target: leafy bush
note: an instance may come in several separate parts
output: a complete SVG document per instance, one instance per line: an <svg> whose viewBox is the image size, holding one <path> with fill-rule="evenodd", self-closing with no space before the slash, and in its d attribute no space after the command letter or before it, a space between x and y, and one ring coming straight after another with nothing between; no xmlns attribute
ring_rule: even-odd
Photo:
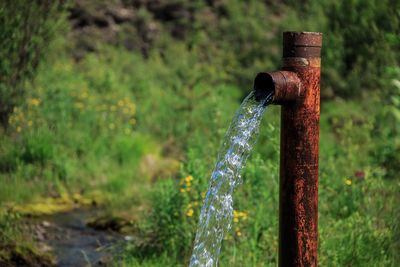
<svg viewBox="0 0 400 267"><path fill-rule="evenodd" d="M187 207L189 200L187 195L179 191L175 183L170 180L161 183L156 191L154 192L152 204L152 212L149 218L149 222L151 222L150 228L152 232L153 240L146 245L153 246L153 249L146 248L147 253L158 252L156 253L166 252L171 255L184 256L187 260L190 255L190 249L193 236L194 223L190 223L190 220L193 215L193 211L189 212L185 206Z"/></svg>
<svg viewBox="0 0 400 267"><path fill-rule="evenodd" d="M397 11L400 7L399 1L386 0L382 1L378 0L369 1L355 0L348 1L344 0L338 1L310 1L303 3L288 1L298 10L284 25L291 29L323 32L324 36L322 54L322 96L329 97L334 95L348 98L367 94L371 91L382 90L386 78L385 73L387 69L399 66L400 57L397 52L400 47L400 39L396 33L400 31L400 15Z"/></svg>
<svg viewBox="0 0 400 267"><path fill-rule="evenodd" d="M381 139L376 142L376 148L370 153L373 155L374 159L381 167L385 173L385 176L392 179L397 179L400 171L400 167L398 163L400 162L400 142L399 138L395 138L399 135L400 127L399 129L400 121L400 82L397 78L400 73L400 68L397 68L396 72L393 73L395 78L389 80L386 86L388 93L384 94L384 98L381 103L383 107L378 115L376 120L374 134ZM393 140L392 142L388 142L387 140Z"/></svg>
<svg viewBox="0 0 400 267"><path fill-rule="evenodd" d="M0 3L0 37L3 41L0 50L0 56L2 59L0 65L0 76L2 77L0 81L0 123L5 127L8 123L8 118L14 108L20 101L26 91L24 83L27 79L33 77L38 65L44 54L45 50L56 30L60 15L63 9L62 1L41 1L28 4L24 1L19 1L5 0Z"/></svg>
<svg viewBox="0 0 400 267"><path fill-rule="evenodd" d="M20 154L21 160L27 163L37 163L43 165L49 160L53 158L54 154L53 147L52 135L47 132L34 132L34 133L23 136L21 156Z"/></svg>

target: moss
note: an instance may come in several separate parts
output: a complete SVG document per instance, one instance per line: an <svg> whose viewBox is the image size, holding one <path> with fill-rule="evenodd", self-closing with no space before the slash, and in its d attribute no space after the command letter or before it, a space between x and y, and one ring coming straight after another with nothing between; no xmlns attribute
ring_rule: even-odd
<svg viewBox="0 0 400 267"><path fill-rule="evenodd" d="M47 215L56 213L65 212L81 207L86 206L94 206L102 203L103 199L98 192L93 192L84 196L79 193L69 194L65 193L55 198L40 198L36 201L32 203L17 205L11 205L11 209L15 212L28 216L36 216Z"/></svg>

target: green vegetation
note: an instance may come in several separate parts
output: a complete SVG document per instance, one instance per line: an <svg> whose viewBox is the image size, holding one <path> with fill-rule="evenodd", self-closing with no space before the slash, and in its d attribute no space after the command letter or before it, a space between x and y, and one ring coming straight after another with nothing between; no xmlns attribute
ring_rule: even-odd
<svg viewBox="0 0 400 267"><path fill-rule="evenodd" d="M301 7L296 1L232 1L155 1L127 1L72 2L67 11L54 3L44 20L40 14L28 17L33 28L26 37L21 29L26 12L41 5L27 6L21 1L6 1L0 5L0 34L7 44L0 47L1 63L0 84L1 90L0 113L6 119L1 128L0 157L0 263L9 261L10 245L15 239L24 248L34 246L34 241L26 243L19 225L25 214L39 207L55 211L94 201L101 204L106 215L122 215L134 222L128 233L138 238L128 244L121 258L121 266L184 266L188 262L202 200L220 143L231 119L241 100L251 90L252 80L257 72L276 69L280 63L281 32L285 30L320 31L324 33L320 157L320 236L319 259L321 266L396 266L400 244L400 179L400 53L400 2L387 0L373 1L302 1ZM276 266L278 240L279 108L272 105L266 113L258 142L243 174L243 183L235 194L234 227L224 242L220 266ZM25 43L29 43L23 65L15 64L21 56L18 47ZM68 204L57 209L58 203Z"/></svg>
<svg viewBox="0 0 400 267"><path fill-rule="evenodd" d="M0 3L0 37L3 41L0 51L0 56L2 59L0 65L0 122L3 127L7 127L9 115L12 113L14 107L19 104L25 92L24 81L33 77L35 73L40 60L43 56L45 47L54 35L57 28L58 16L60 16L62 8L60 1L49 1L35 2L28 5L22 1L5 0Z"/></svg>

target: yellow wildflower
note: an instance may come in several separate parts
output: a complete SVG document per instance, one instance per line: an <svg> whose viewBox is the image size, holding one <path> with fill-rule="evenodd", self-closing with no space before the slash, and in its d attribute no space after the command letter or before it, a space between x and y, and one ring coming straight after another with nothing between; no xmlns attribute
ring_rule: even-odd
<svg viewBox="0 0 400 267"><path fill-rule="evenodd" d="M187 210L189 211L185 212L187 213L185 214L189 217L193 216L194 210L191 208Z"/></svg>
<svg viewBox="0 0 400 267"><path fill-rule="evenodd" d="M235 210L233 212L233 220L236 224L237 223L241 220L247 220L248 216L248 213L243 211L243 212Z"/></svg>
<svg viewBox="0 0 400 267"><path fill-rule="evenodd" d="M30 119L27 124L28 124L29 128L30 127L34 124L33 123Z"/></svg>
<svg viewBox="0 0 400 267"><path fill-rule="evenodd" d="M239 227L236 227L235 231L237 236L241 236L242 234Z"/></svg>
<svg viewBox="0 0 400 267"><path fill-rule="evenodd" d="M22 129L19 125L16 129L16 130L18 133L21 132Z"/></svg>
<svg viewBox="0 0 400 267"><path fill-rule="evenodd" d="M239 212L238 215L240 217L244 220L246 220L248 216L248 213L246 212Z"/></svg>
<svg viewBox="0 0 400 267"><path fill-rule="evenodd" d="M230 240L233 238L229 235L226 235L224 238L224 240Z"/></svg>
<svg viewBox="0 0 400 267"><path fill-rule="evenodd" d="M28 98L27 103L28 101L28 105L33 106L38 106L40 104L40 100L36 98Z"/></svg>
<svg viewBox="0 0 400 267"><path fill-rule="evenodd" d="M190 182L193 180L193 177L190 175L186 177L185 180L185 181L189 183Z"/></svg>
<svg viewBox="0 0 400 267"><path fill-rule="evenodd" d="M180 188L180 192L183 193L186 191L184 188Z"/></svg>
<svg viewBox="0 0 400 267"><path fill-rule="evenodd" d="M352 180L350 179L345 179L344 183L348 186L351 186L352 184Z"/></svg>
<svg viewBox="0 0 400 267"><path fill-rule="evenodd" d="M239 221L238 214L236 210L233 210L233 221L234 223L238 223Z"/></svg>

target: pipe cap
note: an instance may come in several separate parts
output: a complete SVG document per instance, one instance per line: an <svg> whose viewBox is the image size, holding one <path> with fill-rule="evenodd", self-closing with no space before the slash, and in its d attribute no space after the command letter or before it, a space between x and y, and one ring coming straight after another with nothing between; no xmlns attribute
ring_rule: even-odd
<svg viewBox="0 0 400 267"><path fill-rule="evenodd" d="M316 32L283 32L283 58L290 57L301 57L305 58L320 57L321 50L322 44L322 33Z"/></svg>

